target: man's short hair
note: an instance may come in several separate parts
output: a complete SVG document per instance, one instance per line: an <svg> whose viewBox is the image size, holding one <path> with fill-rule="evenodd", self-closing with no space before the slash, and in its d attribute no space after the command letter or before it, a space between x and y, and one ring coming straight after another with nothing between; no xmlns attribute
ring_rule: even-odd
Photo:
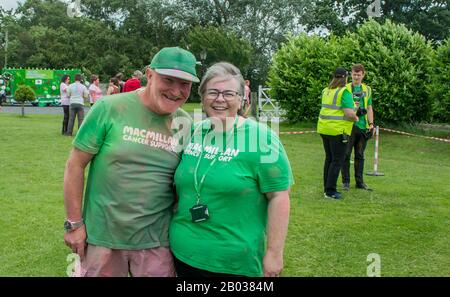
<svg viewBox="0 0 450 297"><path fill-rule="evenodd" d="M361 64L354 64L352 67L352 71L355 72L361 72L365 73L365 70L363 65Z"/></svg>
<svg viewBox="0 0 450 297"><path fill-rule="evenodd" d="M142 78L143 74L141 71L138 70L134 71L133 76L133 77L140 78L138 79Z"/></svg>

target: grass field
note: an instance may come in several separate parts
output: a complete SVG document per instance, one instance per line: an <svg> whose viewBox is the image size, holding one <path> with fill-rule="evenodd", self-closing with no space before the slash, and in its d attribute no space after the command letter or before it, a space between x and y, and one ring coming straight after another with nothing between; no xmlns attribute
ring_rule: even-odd
<svg viewBox="0 0 450 297"><path fill-rule="evenodd" d="M186 112L193 113L195 109L196 110L201 110L202 108L200 103L185 103L183 106L183 108Z"/></svg>
<svg viewBox="0 0 450 297"><path fill-rule="evenodd" d="M296 183L292 190L290 223L285 252L285 265L284 276L366 276L368 254L377 253L381 258L381 276L450 276L450 144L393 134L383 133L381 139L379 171L386 173L385 177L366 177L366 182L376 190L372 193L351 189L342 201L325 200L322 190L322 170L324 155L320 138L315 134L281 136L291 162ZM0 276L64 276L67 265L66 259L70 251L64 244L62 225L65 217L63 203L63 174L65 162L71 148L71 138L59 136L61 116L29 116L22 118L16 115L0 114ZM372 170L373 140L368 144L366 170ZM281 130L290 131L315 127L307 124L294 126L282 125Z"/></svg>

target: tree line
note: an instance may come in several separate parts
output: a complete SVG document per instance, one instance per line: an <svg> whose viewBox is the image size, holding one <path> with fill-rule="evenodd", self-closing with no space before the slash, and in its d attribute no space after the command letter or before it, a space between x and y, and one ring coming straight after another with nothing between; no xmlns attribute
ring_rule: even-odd
<svg viewBox="0 0 450 297"><path fill-rule="evenodd" d="M283 109L287 111L287 118L292 122L308 120L316 120L321 107L320 100L322 89L329 85L333 71L339 66L344 66L348 71L354 63L362 63L366 69L365 83L372 87L375 113L377 123L411 123L425 121L429 122L450 123L450 38L436 48L420 34L407 29L404 25L394 24L388 20L382 25L374 21L367 21L354 32L339 36L332 35L328 38L304 35L291 36L274 56L267 84L271 87L271 96L279 101Z"/></svg>
<svg viewBox="0 0 450 297"><path fill-rule="evenodd" d="M354 32L367 18L367 7L375 1L347 0L336 1L326 0L168 0L81 0L81 17L70 17L67 12L67 2L56 0L27 0L14 10L0 9L0 29L3 42L0 51L0 66L4 64L5 51L4 40L6 30L9 38L7 55L8 67L71 68L81 68L86 75L98 74L103 82L120 71L129 77L135 69L141 69L150 62L151 58L162 46L181 46L192 50L199 61L201 51L206 52L204 67L220 60L226 60L235 64L242 70L245 77L251 80L253 87L265 83L274 52L286 41L287 33L296 34L303 32L319 32L341 36L348 32ZM403 23L409 28L419 32L431 41L436 42L446 39L450 25L449 0L417 0L405 1L387 0L381 2L379 22L389 19L396 23Z"/></svg>

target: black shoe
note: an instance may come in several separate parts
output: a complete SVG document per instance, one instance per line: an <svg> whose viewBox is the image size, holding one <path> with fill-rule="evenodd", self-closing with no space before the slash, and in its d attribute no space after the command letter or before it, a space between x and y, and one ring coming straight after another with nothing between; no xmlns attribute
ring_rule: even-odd
<svg viewBox="0 0 450 297"><path fill-rule="evenodd" d="M346 191L348 191L350 188L350 183L343 183L342 185L342 189Z"/></svg>
<svg viewBox="0 0 450 297"><path fill-rule="evenodd" d="M357 184L356 187L357 189L361 189L369 191L373 191L373 189L369 188L369 186L364 183L360 184Z"/></svg>
<svg viewBox="0 0 450 297"><path fill-rule="evenodd" d="M343 198L341 193L339 192L332 192L328 193L324 193L325 198L329 198L338 200Z"/></svg>

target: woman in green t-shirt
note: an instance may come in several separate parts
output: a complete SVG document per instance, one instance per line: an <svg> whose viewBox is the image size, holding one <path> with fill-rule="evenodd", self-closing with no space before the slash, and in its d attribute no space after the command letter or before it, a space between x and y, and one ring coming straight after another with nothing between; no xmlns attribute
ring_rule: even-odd
<svg viewBox="0 0 450 297"><path fill-rule="evenodd" d="M289 217L289 190L293 182L291 168L285 151L276 134L267 126L241 116L240 111L245 85L244 80L239 70L232 64L221 62L210 67L202 79L199 89L207 119L194 125L190 143L185 148L181 162L175 174L175 184L179 200L169 231L170 243L175 259L175 265L178 276L279 276L283 267L283 252Z"/></svg>

